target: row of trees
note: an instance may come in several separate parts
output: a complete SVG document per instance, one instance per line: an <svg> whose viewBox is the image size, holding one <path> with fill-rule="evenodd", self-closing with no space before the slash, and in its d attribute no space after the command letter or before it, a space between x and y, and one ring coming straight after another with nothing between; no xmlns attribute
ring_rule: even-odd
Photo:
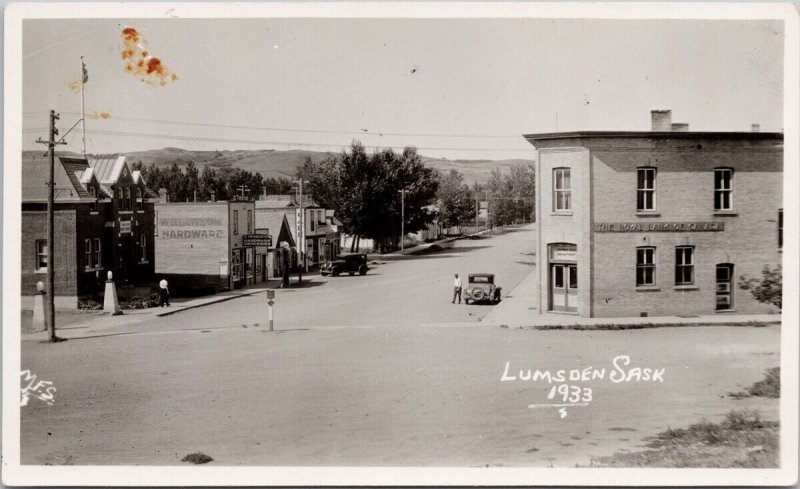
<svg viewBox="0 0 800 489"><path fill-rule="evenodd" d="M511 168L510 174L503 174L498 168L492 171L488 182L482 185L477 183L470 187L464 182L463 175L455 169L441 175L438 197L439 221L445 227L459 226L474 223L478 220L478 206L480 201L486 202L488 206L487 213L488 225L497 226L533 221L534 215L535 178L532 166L520 165Z"/></svg>
<svg viewBox="0 0 800 489"><path fill-rule="evenodd" d="M476 223L479 201L489 201L488 224L496 226L520 222L530 222L533 218L534 175L530 166L516 166L506 175L495 169L486 184L468 185L459 171L439 172L425 166L414 148L407 147L400 154L388 149L368 154L361 143L354 141L349 149L315 163L309 157L298 170L298 177L305 180L304 193L310 194L318 204L326 208L334 209L346 232L354 236L353 246L357 248L360 237L373 239L381 251L399 247L401 220L407 233L419 232L436 219L446 228ZM182 201L231 200L237 198L256 199L263 194L288 194L295 191L289 178L265 178L259 173L232 167L203 166L202 171L191 161L182 167L175 163L166 168L136 163L132 166L140 171L152 189L166 189L169 201Z"/></svg>
<svg viewBox="0 0 800 489"><path fill-rule="evenodd" d="M238 196L248 199L256 199L264 193L271 194L286 194L292 192L292 181L287 178L265 178L259 173L231 167L216 168L212 166L204 166L201 172L194 162L189 161L185 167L181 167L175 162L170 167L161 169L154 164L145 167L139 163L133 164L133 169L141 170L146 182L151 189L157 190L162 188L166 189L169 201L176 201L180 202L197 200L202 201L212 200L212 195L217 200L232 200Z"/></svg>

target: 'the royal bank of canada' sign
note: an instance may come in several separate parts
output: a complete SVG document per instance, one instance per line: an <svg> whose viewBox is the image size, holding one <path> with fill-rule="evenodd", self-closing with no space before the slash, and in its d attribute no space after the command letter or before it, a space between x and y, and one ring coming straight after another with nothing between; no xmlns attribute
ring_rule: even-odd
<svg viewBox="0 0 800 489"><path fill-rule="evenodd" d="M724 231L724 222L647 222L625 223L595 223L594 231L599 233L612 232L707 232Z"/></svg>

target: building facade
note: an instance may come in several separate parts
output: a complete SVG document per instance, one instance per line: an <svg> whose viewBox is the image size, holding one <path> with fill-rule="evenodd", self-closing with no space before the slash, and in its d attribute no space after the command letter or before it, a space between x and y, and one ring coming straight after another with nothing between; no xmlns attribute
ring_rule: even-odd
<svg viewBox="0 0 800 489"><path fill-rule="evenodd" d="M774 307L757 302L748 291L738 288L738 277L759 278L765 265L772 267L781 264L783 137L782 133L743 132L689 132L687 124L671 124L669 111L654 111L652 132L580 132L525 135L537 151L537 204L539 275L539 311L569 313L586 317L698 315L732 312L747 314L778 312Z"/></svg>
<svg viewBox="0 0 800 489"><path fill-rule="evenodd" d="M159 203L155 205L156 220L155 237L156 274L158 279L165 277L170 284L170 290L179 294L194 292L229 290L254 284L258 273L256 257L257 248L243 246L243 236L255 232L255 204L251 201L215 201L217 202Z"/></svg>
<svg viewBox="0 0 800 489"><path fill-rule="evenodd" d="M339 253L339 237L338 222L333 215L334 211L322 207L315 203L311 197L304 196L302 210L297 198L293 195L267 195L256 202L257 213L279 213L284 214L294 234L301 263L304 261L306 266L313 268L335 258Z"/></svg>
<svg viewBox="0 0 800 489"><path fill-rule="evenodd" d="M105 159L93 159L62 157L56 159L54 175L55 183L54 225L55 231L54 247L55 303L58 309L76 309L80 298L103 294L107 272L111 271L122 295L137 287L147 288L153 279L154 260L154 206L157 196L147 186L140 172L130 170L123 156ZM23 308L29 308L38 282L46 280L47 264L46 216L47 212L47 177L49 160L35 157L27 162L22 184L21 277Z"/></svg>

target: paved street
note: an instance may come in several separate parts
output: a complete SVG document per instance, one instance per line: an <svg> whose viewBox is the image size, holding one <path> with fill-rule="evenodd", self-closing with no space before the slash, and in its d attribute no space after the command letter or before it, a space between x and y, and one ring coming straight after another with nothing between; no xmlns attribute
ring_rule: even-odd
<svg viewBox="0 0 800 489"><path fill-rule="evenodd" d="M507 294L533 269L532 225L500 236L456 241L453 249L385 261L364 277L313 278L308 287L277 291L276 333L266 333L265 292L159 318L107 328L103 334L56 344L22 341L22 367L57 387L53 406L33 398L22 410L22 463L81 464L178 464L187 453L203 451L221 465L526 466L572 466L620 449L637 450L644 437L705 418L716 420L732 409L758 408L766 418L777 419L778 400L752 399L736 400L726 395L759 381L765 369L779 365L780 327L694 327L617 331L543 331L493 326L478 322L493 306L451 305L452 273L494 271ZM562 382L524 381L526 369L551 371L605 367L606 378L566 383L592 389L589 405L573 406L560 414L548 392ZM643 367L663 370L663 382L611 382L614 358L629 354L631 363L621 368ZM513 380L501 381L508 363Z"/></svg>

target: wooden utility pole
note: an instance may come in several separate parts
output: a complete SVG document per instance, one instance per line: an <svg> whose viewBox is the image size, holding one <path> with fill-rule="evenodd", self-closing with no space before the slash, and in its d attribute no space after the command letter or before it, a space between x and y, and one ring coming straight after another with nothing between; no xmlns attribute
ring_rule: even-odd
<svg viewBox="0 0 800 489"><path fill-rule="evenodd" d="M404 228L404 203L405 189L401 189L399 192L401 193L401 235L400 239L401 247L401 255L404 254L404 235L405 237Z"/></svg>
<svg viewBox="0 0 800 489"><path fill-rule="evenodd" d="M59 116L54 110L50 110L49 140L45 141L40 138L35 142L48 145L49 161L49 174L47 183L48 189L47 218L46 217L47 235L47 258L46 289L47 299L45 317L48 333L48 341L55 342L59 340L56 335L54 297L55 293L54 276L54 181L55 155L55 144L67 144L63 141L56 141L55 137L59 134L55 126L55 121L59 120Z"/></svg>

